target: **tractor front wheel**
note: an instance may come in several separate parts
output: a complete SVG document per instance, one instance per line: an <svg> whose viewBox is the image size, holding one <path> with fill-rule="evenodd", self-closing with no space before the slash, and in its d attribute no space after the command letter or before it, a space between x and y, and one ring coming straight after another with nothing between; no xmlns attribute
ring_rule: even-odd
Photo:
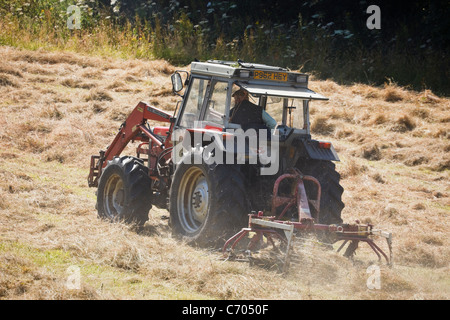
<svg viewBox="0 0 450 320"><path fill-rule="evenodd" d="M143 164L142 160L128 156L116 157L108 163L100 178L97 194L97 208L99 217L113 222L120 221L142 225L148 220L148 214L151 207L151 181L148 175L148 168Z"/></svg>

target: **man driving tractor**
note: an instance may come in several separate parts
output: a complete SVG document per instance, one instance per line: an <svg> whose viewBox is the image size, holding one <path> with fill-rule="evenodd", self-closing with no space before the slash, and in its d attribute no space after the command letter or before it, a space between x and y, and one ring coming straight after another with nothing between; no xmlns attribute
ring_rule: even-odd
<svg viewBox="0 0 450 320"><path fill-rule="evenodd" d="M260 106L253 103L249 101L249 94L247 90L241 88L236 91L232 95L235 101L235 105L230 111L230 122L233 123L240 124L244 130L248 128L263 128L264 126L270 129L275 129L277 122Z"/></svg>

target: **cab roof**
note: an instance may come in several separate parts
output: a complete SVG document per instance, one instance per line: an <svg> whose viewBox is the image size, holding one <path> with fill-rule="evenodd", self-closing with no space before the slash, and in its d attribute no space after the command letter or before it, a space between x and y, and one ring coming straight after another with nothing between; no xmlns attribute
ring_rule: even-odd
<svg viewBox="0 0 450 320"><path fill-rule="evenodd" d="M216 60L209 60L205 62L191 62L191 73L212 76L218 76L230 78L238 78L242 80L252 80L267 81L273 84L274 82L285 83L307 84L308 80L308 75L303 73L292 72L285 68L260 64L248 63L238 60L237 62Z"/></svg>
<svg viewBox="0 0 450 320"><path fill-rule="evenodd" d="M292 72L285 68L261 64L247 63L239 60L235 61L209 60L205 62L192 62L191 67L191 73L195 75L213 76L231 79L235 79L237 85L245 89L254 95L272 95L282 97L286 97L299 98L311 100L327 100L329 99L307 88L308 84L309 75L304 73Z"/></svg>

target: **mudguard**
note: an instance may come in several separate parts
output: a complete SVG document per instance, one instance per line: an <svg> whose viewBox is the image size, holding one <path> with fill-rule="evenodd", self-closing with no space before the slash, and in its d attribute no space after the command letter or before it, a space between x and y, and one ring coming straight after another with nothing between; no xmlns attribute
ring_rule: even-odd
<svg viewBox="0 0 450 320"><path fill-rule="evenodd" d="M328 142L325 143L314 140L298 139L296 144L301 148L301 156L309 159L320 160L340 161L340 160L332 144Z"/></svg>

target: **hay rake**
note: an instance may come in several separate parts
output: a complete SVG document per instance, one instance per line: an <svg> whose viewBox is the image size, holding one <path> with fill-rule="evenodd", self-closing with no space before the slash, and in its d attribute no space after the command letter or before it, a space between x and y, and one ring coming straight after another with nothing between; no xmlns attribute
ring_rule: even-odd
<svg viewBox="0 0 450 320"><path fill-rule="evenodd" d="M311 214L310 205L314 207L317 213L315 218L317 219L320 212L320 203L321 185L315 177L303 175L298 169L291 169L288 173L281 175L275 182L273 191L271 216L266 216L262 211L250 213L248 226L227 240L222 250L223 255L229 259L237 256L235 250L237 245L250 233L254 234L246 248L245 252L248 257L262 244L265 237L275 251L282 254L282 271L286 272L296 256L296 243L302 235L311 234L318 234L325 235L332 243L343 242L336 251L339 252L348 244L343 256L351 258L357 249L360 242L366 243L378 257L379 261L384 258L388 266L392 266L393 261L392 246L392 233L377 229L370 224L362 224L358 221L354 224L317 224ZM280 196L278 192L281 182L287 180L292 180L295 190L289 195ZM316 185L316 198L308 199L305 188L304 181L310 181ZM297 207L298 221L282 220L288 209ZM374 237L384 237L389 251L387 255L375 242ZM278 240L278 247L275 240ZM281 208L281 213L277 214Z"/></svg>

